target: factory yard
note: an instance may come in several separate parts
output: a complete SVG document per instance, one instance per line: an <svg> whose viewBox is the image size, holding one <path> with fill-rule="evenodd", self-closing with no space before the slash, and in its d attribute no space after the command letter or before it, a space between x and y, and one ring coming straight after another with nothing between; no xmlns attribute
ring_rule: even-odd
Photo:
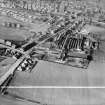
<svg viewBox="0 0 105 105"><path fill-rule="evenodd" d="M103 7L105 7L101 2L103 0L94 0L94 2L89 1L75 0L50 0L20 0L2 0L0 3L0 105L105 105L105 89L102 87L105 87L105 11Z"/></svg>
<svg viewBox="0 0 105 105"><path fill-rule="evenodd" d="M97 56L95 55L94 61L92 61L87 69L79 68L77 68L60 64L44 61L39 61L39 62L30 73L27 71L24 72L16 71L15 75L10 85L11 86L49 86L104 86L105 84L105 77L104 79L105 73L105 69L104 71L105 65L105 60L104 62L105 57L103 52L96 52L97 54ZM0 38L6 39L19 40L19 41L23 40L27 38L31 35L30 31L36 32L36 33L41 31L44 34L49 26L37 21L36 23L32 24L28 24L22 23L25 27L28 27L28 31L26 30L22 30L10 28L6 28L1 25L0 28ZM92 26L87 25L82 29L84 29L88 32L92 32L94 33L98 32L104 36L105 30L104 28L100 28ZM18 21L7 17L2 16L4 17L0 17L0 19L1 23L4 21L6 21L8 19L9 22L17 22L21 23Z"/></svg>
<svg viewBox="0 0 105 105"><path fill-rule="evenodd" d="M20 87L29 86L104 86L105 84L105 77L104 79L105 73L105 69L104 71L105 65L105 57L103 52L98 52L97 57L96 55L94 61L92 61L87 69L76 68L74 67L58 64L50 62L44 61L40 61L34 68L30 73L28 71L24 72L16 71L15 75L10 85L11 86L18 86L16 87L22 86ZM105 30L101 28L95 27L91 26L91 29L90 26L85 26L88 32L89 31L94 32L98 32L102 34L105 32ZM104 50L104 48L101 49ZM43 28L45 27L40 27ZM35 28L37 28L36 26ZM38 29L40 29L39 27ZM92 29L93 27L93 31ZM94 29L96 28L96 30Z"/></svg>

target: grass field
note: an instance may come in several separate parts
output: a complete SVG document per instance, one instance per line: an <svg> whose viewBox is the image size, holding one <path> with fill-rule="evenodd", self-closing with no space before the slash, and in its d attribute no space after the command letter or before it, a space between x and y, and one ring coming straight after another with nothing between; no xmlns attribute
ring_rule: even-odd
<svg viewBox="0 0 105 105"><path fill-rule="evenodd" d="M67 89L62 88L56 89L58 88L48 88L44 89L40 88L25 88L27 89L23 88L25 89L20 88L16 88L14 89L8 89L8 92L14 95L15 95L36 101L38 101L42 103L45 103L49 105L104 105L105 103L105 89L75 89L69 88L71 89L67 88ZM13 103L17 103L17 102L14 97L14 102L13 100L12 98ZM18 104L25 101L20 100L20 102L17 104L20 105L22 104ZM0 101L1 103L1 99ZM25 105L24 103L23 105Z"/></svg>
<svg viewBox="0 0 105 105"><path fill-rule="evenodd" d="M66 66L54 63L41 61L42 62L39 62L37 66L33 69L31 73L27 72L19 72L17 71L13 80L11 84L9 85L14 86L45 86L105 86L105 62L91 62L91 63L88 68L89 69L74 68L76 67Z"/></svg>

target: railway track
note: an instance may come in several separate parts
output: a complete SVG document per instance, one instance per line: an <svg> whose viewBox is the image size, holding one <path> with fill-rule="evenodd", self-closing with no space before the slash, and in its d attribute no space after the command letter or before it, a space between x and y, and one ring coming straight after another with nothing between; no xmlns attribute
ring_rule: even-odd
<svg viewBox="0 0 105 105"><path fill-rule="evenodd" d="M9 69L0 79L0 92L3 93L5 92L5 89L10 85L8 83L11 81L14 74L17 69L17 68L23 60L25 57L24 55L23 57L17 60Z"/></svg>

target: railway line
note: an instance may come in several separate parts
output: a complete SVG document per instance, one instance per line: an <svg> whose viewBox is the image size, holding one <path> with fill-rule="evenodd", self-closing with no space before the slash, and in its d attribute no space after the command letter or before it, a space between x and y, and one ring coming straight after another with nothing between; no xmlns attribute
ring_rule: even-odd
<svg viewBox="0 0 105 105"><path fill-rule="evenodd" d="M1 93L4 93L6 88L7 88L9 85L8 83L10 79L10 81L14 74L18 66L20 65L20 63L23 61L24 58L25 58L25 56L22 57L22 58L19 59L9 68L9 70L0 78L0 91ZM8 82L7 81L8 81Z"/></svg>

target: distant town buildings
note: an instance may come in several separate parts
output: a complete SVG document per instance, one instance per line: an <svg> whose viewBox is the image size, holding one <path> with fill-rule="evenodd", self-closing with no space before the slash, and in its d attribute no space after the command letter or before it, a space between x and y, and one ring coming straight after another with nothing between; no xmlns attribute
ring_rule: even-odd
<svg viewBox="0 0 105 105"><path fill-rule="evenodd" d="M49 14L52 13L60 15L74 15L76 18L76 15L80 16L84 16L88 18L95 18L97 21L99 17L100 18L104 18L105 16L105 9L103 9L104 7L104 3L101 3L105 1L101 0L91 0L93 1L89 0L90 1L86 0L87 1L81 0L2 0L0 1L0 5L1 7L12 8L21 8L25 10L27 10L33 12L37 12L45 14ZM105 19L100 19L103 20Z"/></svg>

